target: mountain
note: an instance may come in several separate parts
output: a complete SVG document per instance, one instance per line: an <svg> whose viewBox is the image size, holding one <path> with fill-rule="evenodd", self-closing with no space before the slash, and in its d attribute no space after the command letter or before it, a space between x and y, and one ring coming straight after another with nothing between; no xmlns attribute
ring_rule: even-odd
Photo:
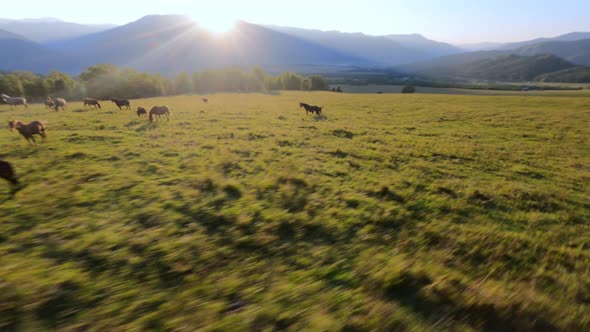
<svg viewBox="0 0 590 332"><path fill-rule="evenodd" d="M278 32L264 27L240 21L233 32L222 36L213 35L185 16L171 15L150 15L128 24L112 29L81 37L49 44L55 50L67 50L71 61L68 68L63 69L69 72L79 72L89 66L99 63L110 63L150 72L173 74L183 71L192 71L219 67L260 65L266 67L288 69L295 68L299 65L319 65L342 66L370 65L370 61Z"/></svg>
<svg viewBox="0 0 590 332"><path fill-rule="evenodd" d="M439 57L429 60L421 61L398 67L399 70L403 72L412 73L436 77L447 76L452 76L461 70L461 68L467 64L478 61L492 58L507 54L505 51L479 51L473 52L463 53Z"/></svg>
<svg viewBox="0 0 590 332"><path fill-rule="evenodd" d="M536 77L535 80L542 82L555 82L578 83L590 83L590 67L576 67L555 72L544 74Z"/></svg>
<svg viewBox="0 0 590 332"><path fill-rule="evenodd" d="M539 38L531 40L511 43L507 43L497 48L498 49L511 50L520 48L524 46L543 43L548 42L571 41L576 41L584 39L590 39L590 32L574 32L550 38Z"/></svg>
<svg viewBox="0 0 590 332"><path fill-rule="evenodd" d="M326 46L339 51L372 61L374 65L386 66L404 63L417 59L427 58L430 56L423 52L411 49L382 36L372 36L359 33L345 33L337 31L325 31L275 26L268 26L272 30L313 43Z"/></svg>
<svg viewBox="0 0 590 332"><path fill-rule="evenodd" d="M45 43L57 40L77 37L109 29L115 27L115 25L104 24L96 25L86 25L62 21L52 18L44 18L40 19L28 19L18 20L0 19L0 29L2 29L23 36L29 40L41 43Z"/></svg>
<svg viewBox="0 0 590 332"><path fill-rule="evenodd" d="M428 39L423 36L419 34L391 34L384 37L388 39L400 44L405 47L424 52L430 56L433 57L448 55L453 54L460 53L463 51L457 47L447 43L438 42L433 40Z"/></svg>
<svg viewBox="0 0 590 332"><path fill-rule="evenodd" d="M414 72L427 76L440 77L459 79L471 79L501 81L529 81L535 79L537 76L562 70L576 67L575 65L565 60L553 55L545 54L541 55L525 56L510 54L506 55L501 52L485 51L480 52L468 53L459 56L453 56L445 57L423 63L414 64L412 68ZM409 65L406 70L410 69Z"/></svg>
<svg viewBox="0 0 590 332"><path fill-rule="evenodd" d="M4 30L0 29L0 40L11 39L15 39L22 40L26 39L26 38L20 35ZM4 49L3 47L2 49Z"/></svg>
<svg viewBox="0 0 590 332"><path fill-rule="evenodd" d="M460 44L456 46L460 48L461 49L470 52L481 51L499 49L501 48L506 44L494 42L482 42L480 43L476 43Z"/></svg>
<svg viewBox="0 0 590 332"><path fill-rule="evenodd" d="M461 50L449 44L436 42L425 38L419 34L403 35L373 36L360 33L347 33L336 31L327 31L276 26L266 26L270 29L312 42L326 46L340 51L373 61L376 65L389 66L397 65L454 53L459 53Z"/></svg>
<svg viewBox="0 0 590 332"><path fill-rule="evenodd" d="M29 40L23 37L0 29L0 48L3 52L0 52L0 70L7 71L24 70L38 72L44 72L48 71L47 64L44 60L50 59L54 59L56 64L60 62L59 57L57 53L42 45Z"/></svg>
<svg viewBox="0 0 590 332"><path fill-rule="evenodd" d="M557 41L543 42L524 46L512 51L516 54L523 55L552 54L563 58L575 64L590 66L590 39L581 39L583 40L569 41Z"/></svg>

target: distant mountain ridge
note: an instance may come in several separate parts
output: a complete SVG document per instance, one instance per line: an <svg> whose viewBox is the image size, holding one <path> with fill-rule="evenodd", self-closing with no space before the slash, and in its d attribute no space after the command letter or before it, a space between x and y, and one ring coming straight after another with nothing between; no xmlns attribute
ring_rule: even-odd
<svg viewBox="0 0 590 332"><path fill-rule="evenodd" d="M576 32L556 37L522 42L519 47L509 48L507 44L490 51L466 52L455 46L428 39L418 34L391 34L383 36L373 36L365 34L258 25L240 21L233 32L222 35L213 35L187 16L177 15L149 15L119 27L91 26L91 32L83 32L88 26L65 22L50 18L21 20L0 19L0 71L28 70L43 74L53 69L76 75L89 66L101 63L111 63L118 66L167 75L213 68L237 66L247 67L259 65L272 71L327 72L347 70L390 70L401 69L406 72L439 76L446 76L461 73L462 67L481 60L487 60L491 64L496 57L510 55L531 56L552 54L578 65L590 65L590 39L582 39L590 33ZM21 34L2 28L9 25L13 27L31 26L46 34L34 36L29 32ZM70 37L52 39L59 35L57 26L71 26Z"/></svg>
<svg viewBox="0 0 590 332"><path fill-rule="evenodd" d="M348 33L337 31L328 31L297 28L269 25L268 28L309 41L330 47L360 57L374 61L376 65L392 66L401 64L448 54L461 53L460 49L451 45L430 40L418 34L373 36L360 33Z"/></svg>
<svg viewBox="0 0 590 332"><path fill-rule="evenodd" d="M40 19L28 19L18 20L0 19L0 29L20 35L32 41L42 43L69 38L73 38L93 33L110 29L116 26L111 24L103 24L91 25L66 22L53 18L44 18Z"/></svg>

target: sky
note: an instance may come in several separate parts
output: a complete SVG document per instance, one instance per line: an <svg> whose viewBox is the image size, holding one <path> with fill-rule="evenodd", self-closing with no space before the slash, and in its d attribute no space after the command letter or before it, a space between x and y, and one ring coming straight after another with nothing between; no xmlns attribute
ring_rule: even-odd
<svg viewBox="0 0 590 332"><path fill-rule="evenodd" d="M431 39L458 44L485 42L506 42L527 40L540 37L552 37L574 31L590 31L590 0L418 0L337 0L167 0L163 1L149 0L102 0L98 1L60 0L43 1L35 0L19 0L10 3L10 11L2 11L0 17L11 19L54 17L65 21L96 24L109 23L120 25L128 23L150 14L181 14L189 16L211 30L221 32L231 29L234 21L239 20L260 24L267 24L326 30L337 30L345 32L361 32L373 35L419 33Z"/></svg>

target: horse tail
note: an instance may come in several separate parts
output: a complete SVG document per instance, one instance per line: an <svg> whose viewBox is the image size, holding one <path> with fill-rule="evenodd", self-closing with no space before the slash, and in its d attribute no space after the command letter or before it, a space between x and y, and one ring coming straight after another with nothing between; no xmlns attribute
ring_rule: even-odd
<svg viewBox="0 0 590 332"><path fill-rule="evenodd" d="M101 106L99 102L97 100L96 105L98 105L98 108L101 109Z"/></svg>

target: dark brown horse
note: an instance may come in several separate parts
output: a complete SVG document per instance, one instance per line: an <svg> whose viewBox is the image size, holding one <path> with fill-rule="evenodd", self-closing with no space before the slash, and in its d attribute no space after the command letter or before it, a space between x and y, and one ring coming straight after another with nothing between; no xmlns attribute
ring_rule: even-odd
<svg viewBox="0 0 590 332"><path fill-rule="evenodd" d="M101 106L97 99L91 98L85 98L83 99L84 107L89 106L94 106L95 110L96 108L101 109Z"/></svg>
<svg viewBox="0 0 590 332"><path fill-rule="evenodd" d="M307 115L310 113L313 115L315 112L317 115L321 115L321 110L322 112L323 107L315 106L300 102L299 104L300 108L304 108L306 112L306 116Z"/></svg>
<svg viewBox="0 0 590 332"><path fill-rule="evenodd" d="M123 106L127 107L127 109L130 109L130 104L129 100L122 100L112 97L109 99L118 106L121 111Z"/></svg>
<svg viewBox="0 0 590 332"><path fill-rule="evenodd" d="M14 120L9 122L9 127L11 131L18 130L21 135L25 137L31 145L31 139L36 146L37 144L33 135L39 134L45 142L46 137L44 125L39 121L33 121L27 124L24 123L18 120Z"/></svg>
<svg viewBox="0 0 590 332"><path fill-rule="evenodd" d="M154 115L158 116L159 119L161 116L162 115L166 115L168 122L169 120L170 112L168 107L164 105L162 106L155 106L150 110L149 115L149 121L152 122L153 120Z"/></svg>
<svg viewBox="0 0 590 332"><path fill-rule="evenodd" d="M206 98L202 98L202 100L204 103L208 103L208 99Z"/></svg>
<svg viewBox="0 0 590 332"><path fill-rule="evenodd" d="M147 117L147 112L145 108L142 107L138 107L136 112L139 118L142 115L146 115Z"/></svg>
<svg viewBox="0 0 590 332"><path fill-rule="evenodd" d="M0 160L0 177L8 181L14 186L18 185L18 181L15 175L15 173L13 168L11 164L5 161Z"/></svg>

